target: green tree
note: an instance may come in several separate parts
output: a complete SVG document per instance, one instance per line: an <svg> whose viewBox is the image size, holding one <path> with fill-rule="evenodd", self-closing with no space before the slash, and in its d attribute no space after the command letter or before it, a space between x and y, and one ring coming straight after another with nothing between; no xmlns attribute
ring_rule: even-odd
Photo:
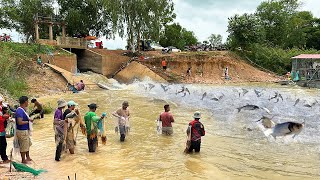
<svg viewBox="0 0 320 180"><path fill-rule="evenodd" d="M262 42L264 38L264 32L259 22L259 20L255 15L251 14L246 14L246 13L242 15L236 15L230 18L228 18L229 22L227 31L230 33L228 39L228 43L231 47L232 48L236 48L240 47L246 49L249 45L253 43Z"/></svg>
<svg viewBox="0 0 320 180"><path fill-rule="evenodd" d="M60 5L60 13L61 19L64 19L67 24L67 34L71 35L81 33L79 34L84 34L98 36L108 35L112 34L112 26L117 23L117 17L112 17L111 12L116 10L117 6L115 6L113 1L107 0L58 0L58 4Z"/></svg>
<svg viewBox="0 0 320 180"><path fill-rule="evenodd" d="M179 24L175 23L174 24L166 26L164 31L160 38L160 45L162 45L164 47L170 46L174 46L180 49L184 49L184 47L188 45L192 45L197 43L197 39L192 31L188 31L184 28L182 28Z"/></svg>
<svg viewBox="0 0 320 180"><path fill-rule="evenodd" d="M313 20L311 22L312 26L305 27L304 29L306 36L306 48L311 48L315 49L320 50L320 18L313 18Z"/></svg>
<svg viewBox="0 0 320 180"><path fill-rule="evenodd" d="M36 13L47 16L53 15L53 10L52 6L53 0L0 0L0 11L2 15L2 23L0 22L3 28L14 29L21 34L25 35L25 41L28 42L34 38L35 31L34 24L34 16ZM44 32L48 31L48 28L44 28L40 27L40 33L44 34Z"/></svg>
<svg viewBox="0 0 320 180"><path fill-rule="evenodd" d="M211 34L209 38L208 38L211 45L214 45L212 46L216 47L222 44L222 36L219 34Z"/></svg>
<svg viewBox="0 0 320 180"><path fill-rule="evenodd" d="M258 17L260 22L264 29L266 39L271 45L285 48L287 43L287 38L293 30L291 25L293 16L295 16L300 5L298 0L272 0L266 1L261 3L258 7L256 13L257 17Z"/></svg>
<svg viewBox="0 0 320 180"><path fill-rule="evenodd" d="M175 18L175 14L173 12L174 8L172 0L112 0L117 6L117 10L112 13L117 13L118 22L115 29L117 29L119 34L122 38L126 36L128 40L128 45L134 52L136 42L139 42L141 38L158 40L161 30L166 24L170 22Z"/></svg>

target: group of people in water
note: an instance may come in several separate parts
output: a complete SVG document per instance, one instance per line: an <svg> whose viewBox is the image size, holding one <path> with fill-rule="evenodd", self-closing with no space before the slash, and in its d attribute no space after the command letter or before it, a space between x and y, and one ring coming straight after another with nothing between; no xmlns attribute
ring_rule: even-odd
<svg viewBox="0 0 320 180"><path fill-rule="evenodd" d="M101 138L102 145L106 143L106 139L105 119L107 114L105 112L98 116L96 112L98 105L94 103L88 104L88 111L84 114L83 118L77 108L78 104L72 100L67 102L63 99L57 100L57 107L54 113L53 123L55 135L56 150L55 157L55 161L60 161L61 155L63 150L68 151L74 155L77 136L75 128L78 124L83 134L87 136L88 149L90 153L95 152L98 145L98 138ZM6 138L7 134L6 127L9 121L15 124L14 135L14 150L18 149L21 155L21 161L26 164L32 161L30 154L30 147L32 143L30 138L31 134L34 115L38 114L39 118L43 118L43 106L36 99L32 99L30 103L34 103L34 108L30 114L26 113L29 105L29 97L23 96L19 98L20 106L15 109L4 103L2 97L0 97L0 154L4 164L10 162L6 153L7 143ZM201 137L205 135L204 125L199 121L201 118L201 113L197 111L194 114L194 120L190 122L186 132L188 137L186 151L187 153L192 151L199 152L201 144ZM120 108L111 114L118 119L115 124L115 132L120 134L120 142L125 141L126 136L130 130L130 118L129 103L125 100ZM170 107L167 103L164 107L164 112L160 114L158 121L161 122L161 130L163 135L172 135L173 131L172 124L174 120L173 116L170 112ZM12 109L10 114L9 109ZM14 117L14 119L9 117Z"/></svg>

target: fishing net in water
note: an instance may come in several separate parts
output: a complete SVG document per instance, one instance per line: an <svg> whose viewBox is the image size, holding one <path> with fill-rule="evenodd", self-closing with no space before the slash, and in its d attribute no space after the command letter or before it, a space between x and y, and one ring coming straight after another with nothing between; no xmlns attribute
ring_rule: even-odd
<svg viewBox="0 0 320 180"><path fill-rule="evenodd" d="M7 179L14 180L18 180L25 179L23 180L35 179L34 175L31 174L27 172L7 172L5 173L1 173L0 175L0 179Z"/></svg>
<svg viewBox="0 0 320 180"><path fill-rule="evenodd" d="M42 173L44 172L48 172L46 170L42 169L36 170L24 164L16 162L12 162L12 164L17 171L23 172L27 172L31 173L36 176L37 176Z"/></svg>

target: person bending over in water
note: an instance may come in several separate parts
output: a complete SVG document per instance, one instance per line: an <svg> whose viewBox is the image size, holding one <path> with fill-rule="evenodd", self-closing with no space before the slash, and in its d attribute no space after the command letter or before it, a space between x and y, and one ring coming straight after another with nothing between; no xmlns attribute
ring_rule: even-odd
<svg viewBox="0 0 320 180"><path fill-rule="evenodd" d="M120 140L122 143L125 139L126 135L130 129L129 119L130 117L130 113L128 108L129 104L127 101L124 101L122 104L122 108L119 108L116 112L112 113L114 114L112 115L118 118L118 122L117 120L115 130L117 133L119 129L120 131Z"/></svg>
<svg viewBox="0 0 320 180"><path fill-rule="evenodd" d="M34 104L34 108L32 112L31 112L29 116L30 116L40 113L40 118L44 118L44 113L42 104L37 101L37 99L32 99L31 102L32 103Z"/></svg>
<svg viewBox="0 0 320 180"><path fill-rule="evenodd" d="M174 122L174 119L172 115L169 111L170 111L170 107L169 104L166 104L164 107L165 112L161 113L159 119L162 123L162 134L167 135L172 135L173 133L172 122Z"/></svg>

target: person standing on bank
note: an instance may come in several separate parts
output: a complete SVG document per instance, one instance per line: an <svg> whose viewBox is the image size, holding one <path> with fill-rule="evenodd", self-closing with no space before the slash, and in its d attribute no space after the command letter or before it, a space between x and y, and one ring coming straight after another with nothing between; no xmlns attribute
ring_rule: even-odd
<svg viewBox="0 0 320 180"><path fill-rule="evenodd" d="M168 111L170 111L170 107L169 104L167 104L163 106L165 107L164 108L165 112L161 113L159 118L159 121L163 122L162 123L162 134L167 135L172 135L173 133L172 122L174 122L174 120L173 115Z"/></svg>
<svg viewBox="0 0 320 180"><path fill-rule="evenodd" d="M22 164L23 162L25 164L33 160L30 157L29 150L31 145L32 145L30 137L30 126L29 122L33 122L33 120L29 118L28 113L27 115L26 110L29 104L28 99L28 97L24 96L23 96L19 98L20 107L17 108L15 116L16 124L16 137L18 141L19 148L22 160Z"/></svg>
<svg viewBox="0 0 320 180"><path fill-rule="evenodd" d="M191 138L187 141L191 141L189 142L188 142L190 146L189 145L188 153L194 152L192 151L195 150L195 152L200 152L201 142L201 137L204 136L205 136L205 130L203 125L200 121L201 117L201 113L198 111L197 110L194 114L194 120L190 122L187 131L187 135Z"/></svg>
<svg viewBox="0 0 320 180"><path fill-rule="evenodd" d="M115 113L114 111L113 116L117 117L118 118L118 122L117 120L115 130L117 133L119 129L120 132L120 140L122 143L125 139L126 135L130 129L130 125L129 121L130 115L129 108L128 110L129 105L128 101L124 101L122 104L122 108L119 108Z"/></svg>
<svg viewBox="0 0 320 180"><path fill-rule="evenodd" d="M161 63L164 71L166 71L167 67L167 63L165 59L163 59Z"/></svg>
<svg viewBox="0 0 320 180"><path fill-rule="evenodd" d="M67 102L64 100L62 99L57 101L58 105L54 115L54 120L53 125L54 123L55 136L56 150L55 159L56 161L60 161L61 153L63 149L64 137L64 126L65 124L63 114L63 109L67 106Z"/></svg>
<svg viewBox="0 0 320 180"><path fill-rule="evenodd" d="M98 126L99 122L103 120L106 115L106 113L103 113L101 117L98 117L95 112L98 106L95 104L93 103L89 105L88 104L89 110L85 115L84 117L85 121L87 135L87 139L88 143L89 152L95 152L98 145Z"/></svg>

